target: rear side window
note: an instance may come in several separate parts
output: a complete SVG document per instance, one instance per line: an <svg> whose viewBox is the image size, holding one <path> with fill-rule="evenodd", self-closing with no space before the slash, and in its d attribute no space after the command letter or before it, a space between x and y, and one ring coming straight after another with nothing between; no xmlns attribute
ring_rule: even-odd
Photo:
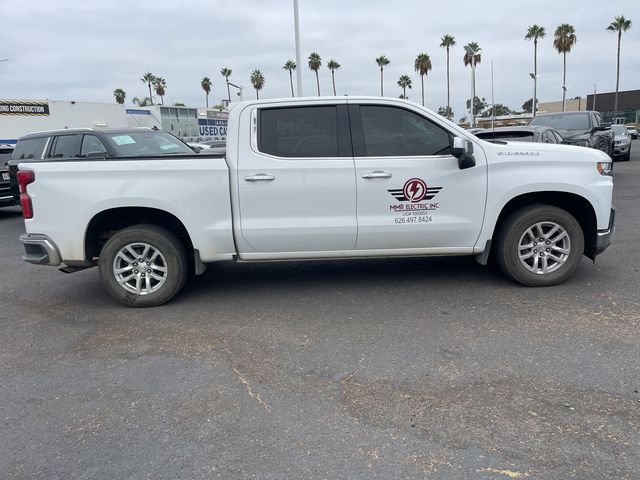
<svg viewBox="0 0 640 480"><path fill-rule="evenodd" d="M39 138L32 138L18 141L12 156L13 160L41 159L48 137L41 137Z"/></svg>
<svg viewBox="0 0 640 480"><path fill-rule="evenodd" d="M71 158L78 157L80 152L81 135L77 134L78 135L65 135L57 136L49 157L54 158Z"/></svg>
<svg viewBox="0 0 640 480"><path fill-rule="evenodd" d="M101 140L97 136L93 135L84 135L83 137L81 150L80 157L102 156L106 155L107 151Z"/></svg>
<svg viewBox="0 0 640 480"><path fill-rule="evenodd" d="M280 157L338 157L338 141L337 110L335 106L315 106L311 107L300 107L263 109L259 110L258 135L258 150L264 153Z"/></svg>
<svg viewBox="0 0 640 480"><path fill-rule="evenodd" d="M442 155L450 153L450 137L448 132L427 119L415 113L401 108L384 106L362 105L360 108L361 114L366 156L389 156L393 157L412 156L425 156Z"/></svg>

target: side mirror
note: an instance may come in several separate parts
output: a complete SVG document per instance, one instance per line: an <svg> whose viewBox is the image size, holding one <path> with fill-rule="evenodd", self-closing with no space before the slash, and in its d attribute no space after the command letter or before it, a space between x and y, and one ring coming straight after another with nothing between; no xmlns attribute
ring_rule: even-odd
<svg viewBox="0 0 640 480"><path fill-rule="evenodd" d="M476 165L475 159L473 155L473 145L471 141L458 137L453 137L451 149L452 155L458 159L458 163L459 169L463 169L470 168Z"/></svg>

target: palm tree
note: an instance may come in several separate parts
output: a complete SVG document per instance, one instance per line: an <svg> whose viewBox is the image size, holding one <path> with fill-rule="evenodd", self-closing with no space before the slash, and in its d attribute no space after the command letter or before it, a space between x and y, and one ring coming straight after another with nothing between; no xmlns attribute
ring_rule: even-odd
<svg viewBox="0 0 640 480"><path fill-rule="evenodd" d="M424 76L428 74L428 72L432 70L432 64L429 55L425 53L420 53L417 57L414 64L415 70L420 75L421 79L422 101L422 105L425 106L424 93Z"/></svg>
<svg viewBox="0 0 640 480"><path fill-rule="evenodd" d="M537 95L537 47L538 39L545 37L546 33L544 27L535 24L527 28L527 33L525 36L525 40L533 40L534 44L534 91L532 107L532 114L535 118L536 113Z"/></svg>
<svg viewBox="0 0 640 480"><path fill-rule="evenodd" d="M206 108L208 108L208 95L210 94L212 85L211 81L208 76L207 78L205 75L201 81L201 86L202 88L205 92L206 104Z"/></svg>
<svg viewBox="0 0 640 480"><path fill-rule="evenodd" d="M332 75L332 79L333 91L334 96L336 96L335 80L335 76L334 75L336 70L340 68L340 64L336 61L334 59L330 59L326 66L330 69Z"/></svg>
<svg viewBox="0 0 640 480"><path fill-rule="evenodd" d="M557 50L559 54L563 54L563 83L562 87L563 91L563 113L565 110L566 86L566 56L570 51L572 47L576 42L577 38L575 34L575 30L573 26L569 24L561 24L555 29L553 46Z"/></svg>
<svg viewBox="0 0 640 480"><path fill-rule="evenodd" d="M317 88L318 96L320 96L319 79L318 72L322 64L321 59L318 53L312 52L308 59L308 65L311 70L315 72L317 83Z"/></svg>
<svg viewBox="0 0 640 480"><path fill-rule="evenodd" d="M165 79L161 77L155 77L154 80L153 85L154 83L154 89L157 95L160 96L161 100L161 105L163 105L164 104L163 99L164 94L165 96L165 90L167 86L166 83Z"/></svg>
<svg viewBox="0 0 640 480"><path fill-rule="evenodd" d="M465 50L465 54L463 58L464 65L467 66L473 63L477 65L481 63L481 53L477 53L474 55L472 60L471 56ZM475 52L479 52L480 48L477 42L470 42L466 45Z"/></svg>
<svg viewBox="0 0 640 480"><path fill-rule="evenodd" d="M615 17L614 21L606 29L613 32L617 32L617 62L616 83L616 87L614 103L614 120L617 116L618 106L618 92L619 88L620 66L620 51L621 39L622 33L627 31L631 26L632 22L624 17L625 16L620 15Z"/></svg>
<svg viewBox="0 0 640 480"><path fill-rule="evenodd" d="M124 90L120 88L116 88L113 93L116 101L119 104L124 104L126 96L126 94Z"/></svg>
<svg viewBox="0 0 640 480"><path fill-rule="evenodd" d="M383 93L383 73L384 67L388 65L391 61L384 55L382 55L375 60L377 64L380 69L380 81L381 93L381 97L384 96Z"/></svg>
<svg viewBox="0 0 640 480"><path fill-rule="evenodd" d="M447 60L447 108L446 113L451 112L450 101L450 48L456 45L455 39L453 36L446 34L441 38L441 42L440 47L446 48Z"/></svg>
<svg viewBox="0 0 640 480"><path fill-rule="evenodd" d="M403 93L402 98L407 99L406 92L407 88L411 89L412 87L412 83L411 78L407 75L401 75L398 80L397 85L401 87L403 89Z"/></svg>
<svg viewBox="0 0 640 480"><path fill-rule="evenodd" d="M296 69L297 67L296 63L292 60L288 60L282 68L289 71L290 77L291 94L293 98L295 96L294 93L292 74L292 71Z"/></svg>
<svg viewBox="0 0 640 480"><path fill-rule="evenodd" d="M149 90L149 98L151 103L149 104L153 105L152 89L152 85L154 81L155 77L152 73L148 72L149 73L145 73L141 79L141 81L147 85Z"/></svg>
<svg viewBox="0 0 640 480"><path fill-rule="evenodd" d="M232 70L228 68L225 67L221 69L221 75L226 78L225 79L227 85L228 95L228 100L230 103L230 95L229 78L232 73Z"/></svg>
<svg viewBox="0 0 640 480"><path fill-rule="evenodd" d="M259 91L263 88L265 81L265 79L263 75L260 70L256 69L251 73L250 80L252 84L256 91L256 99L259 99Z"/></svg>
<svg viewBox="0 0 640 480"><path fill-rule="evenodd" d="M137 97L134 97L132 102L134 103L132 104L142 107L152 105L152 101L149 97L145 97L141 99Z"/></svg>

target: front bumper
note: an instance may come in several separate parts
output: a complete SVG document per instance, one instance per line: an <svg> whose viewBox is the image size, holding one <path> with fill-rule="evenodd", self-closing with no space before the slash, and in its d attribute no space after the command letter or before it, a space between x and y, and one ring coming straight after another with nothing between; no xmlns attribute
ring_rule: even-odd
<svg viewBox="0 0 640 480"><path fill-rule="evenodd" d="M27 262L34 264L56 266L61 264L62 260L58 249L55 243L47 235L41 234L31 234L27 233L20 236L19 238L25 249L25 253L22 258Z"/></svg>
<svg viewBox="0 0 640 480"><path fill-rule="evenodd" d="M623 144L615 145L614 148L614 155L618 156L621 155L626 155L629 151L630 147L630 143L626 143L628 144Z"/></svg>
<svg viewBox="0 0 640 480"><path fill-rule="evenodd" d="M597 231L596 248L595 255L601 254L611 243L615 230L615 207L612 206L610 216L609 224L607 229Z"/></svg>

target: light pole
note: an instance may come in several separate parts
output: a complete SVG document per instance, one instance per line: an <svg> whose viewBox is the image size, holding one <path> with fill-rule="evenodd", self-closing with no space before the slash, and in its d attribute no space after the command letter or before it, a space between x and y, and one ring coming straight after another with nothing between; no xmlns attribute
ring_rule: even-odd
<svg viewBox="0 0 640 480"><path fill-rule="evenodd" d="M593 103L592 108L593 111L596 111L596 83L594 83Z"/></svg>
<svg viewBox="0 0 640 480"><path fill-rule="evenodd" d="M242 92L245 87L237 85L231 82L227 82L228 84L229 85L234 87L238 89L237 95L240 96L240 100L243 101Z"/></svg>
<svg viewBox="0 0 640 480"><path fill-rule="evenodd" d="M475 56L480 54L482 50L480 49L476 50L472 49L468 44L464 46L466 53L471 57L472 75L472 89L471 108L472 122L471 127L474 128L475 126L475 100L476 96L475 89Z"/></svg>
<svg viewBox="0 0 640 480"><path fill-rule="evenodd" d="M300 97L302 96L302 75L301 73L302 69L300 49L299 17L298 0L294 0L294 19L295 41L296 64L297 66L296 70L297 84L297 96Z"/></svg>
<svg viewBox="0 0 640 480"><path fill-rule="evenodd" d="M532 109L532 116L534 117L536 116L537 104L537 80L539 76L533 73L529 73L530 76L533 80L534 88L533 88Z"/></svg>

